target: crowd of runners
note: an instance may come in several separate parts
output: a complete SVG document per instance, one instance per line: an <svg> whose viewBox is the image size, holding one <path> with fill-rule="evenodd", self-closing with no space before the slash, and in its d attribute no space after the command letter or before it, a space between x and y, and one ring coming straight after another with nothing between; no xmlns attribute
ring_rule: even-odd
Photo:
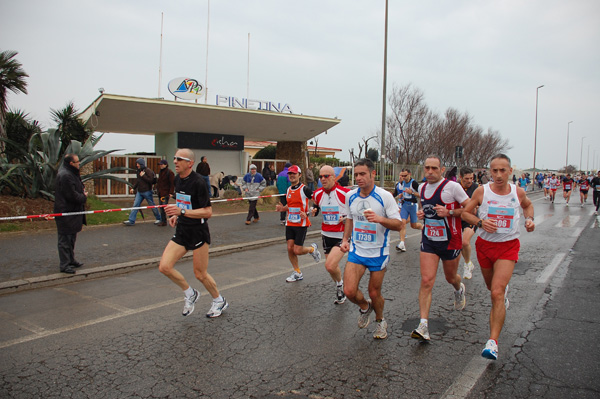
<svg viewBox="0 0 600 399"><path fill-rule="evenodd" d="M421 234L420 253L419 322L410 337L426 342L431 340L428 321L436 275L440 261L445 279L452 288L455 311L462 311L466 305L466 289L463 279L471 279L474 271L473 252L478 262L482 276L491 298L490 335L481 353L483 357L495 360L498 356L498 341L509 305L507 297L509 282L519 255L521 224L528 233L534 231L534 208L523 188L512 182L511 160L503 153L492 158L485 174L478 174L466 167L461 168L457 181L444 177L446 169L438 155L429 155L424 162L425 177L421 183L416 182L407 168L401 171L393 194L376 185L376 171L373 162L368 159L358 159L353 168L356 188L343 187L337 182L333 167L325 165L318 173L319 188L314 190L302 183L302 169L296 165L288 166L287 173L290 185L275 209L284 216L288 258L293 270L286 283L300 283L304 277L299 265L299 256L310 255L318 264L322 260L318 242L305 246L306 233L312 219L320 221L322 236L321 248L325 256L324 266L333 281L334 303L339 306L348 300L358 306L358 328L365 328L370 324L372 312L376 326L372 337L383 340L388 336L382 291L385 273L390 260L390 243L394 230L400 234L400 243L395 247L399 254L407 251L405 240L407 223ZM192 150L180 149L175 156L175 204L166 206L169 225L176 228L174 236L165 249L158 269L181 288L185 295L183 317L191 314L200 295L173 266L189 250L193 251L194 274L214 299L206 317L219 317L230 305L220 294L216 283L208 272L210 236L208 224L212 211L207 184L193 169L194 155ZM555 175L545 176L542 182L545 198L554 203L556 190L562 185L563 195L567 205L573 190L578 187L582 206L586 203L588 191L593 190L597 213L600 202L600 172L590 180L585 174L560 178ZM368 271L368 291L363 293L359 287L360 281ZM349 255L344 267L340 265L345 254ZM463 260L462 275L458 272L461 256ZM470 240L477 233L474 250Z"/></svg>
<svg viewBox="0 0 600 399"><path fill-rule="evenodd" d="M583 208L587 202L589 191L593 191L592 197L595 208L595 215L598 215L598 211L600 204L600 171L595 177L592 173L586 174L584 171L573 176L569 172L565 175L545 174L541 180L542 187L544 191L544 198L552 203L555 203L557 191L562 188L562 196L566 207L568 207L573 192L579 191L579 205Z"/></svg>

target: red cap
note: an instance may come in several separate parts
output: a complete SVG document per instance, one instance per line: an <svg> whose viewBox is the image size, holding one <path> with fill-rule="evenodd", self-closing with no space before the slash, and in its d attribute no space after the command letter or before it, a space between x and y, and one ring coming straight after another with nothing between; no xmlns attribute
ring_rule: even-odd
<svg viewBox="0 0 600 399"><path fill-rule="evenodd" d="M295 173L299 174L301 173L301 169L296 165L292 165L292 166L288 168L288 173Z"/></svg>

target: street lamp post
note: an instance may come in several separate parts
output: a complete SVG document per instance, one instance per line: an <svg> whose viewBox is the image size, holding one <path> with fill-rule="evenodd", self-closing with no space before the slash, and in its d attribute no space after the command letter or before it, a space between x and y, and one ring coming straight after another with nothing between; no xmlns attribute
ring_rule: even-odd
<svg viewBox="0 0 600 399"><path fill-rule="evenodd" d="M589 156L590 144L588 144L587 159L586 172L589 172Z"/></svg>
<svg viewBox="0 0 600 399"><path fill-rule="evenodd" d="M535 179L536 167L536 160L537 138L537 130L538 108L538 96L539 88L541 88L545 86L543 85L536 87L536 102L535 123L534 144L533 169L533 173ZM532 188L532 192L535 188L535 181Z"/></svg>
<svg viewBox="0 0 600 399"><path fill-rule="evenodd" d="M580 166L579 170L581 173L582 167L582 153L583 145L583 141L586 137L587 136L583 136L581 140L580 158Z"/></svg>
<svg viewBox="0 0 600 399"><path fill-rule="evenodd" d="M568 158L569 140L569 130L570 124L574 121L570 121L568 122L567 137L566 154L566 159L565 168L565 172L568 165Z"/></svg>
<svg viewBox="0 0 600 399"><path fill-rule="evenodd" d="M387 85L387 51L388 29L388 0L385 0L385 21L384 44L383 86L383 94L382 117L381 139L380 152L380 184L381 188L384 188L385 176L385 147L386 114L387 100L386 102L387 91L386 93Z"/></svg>

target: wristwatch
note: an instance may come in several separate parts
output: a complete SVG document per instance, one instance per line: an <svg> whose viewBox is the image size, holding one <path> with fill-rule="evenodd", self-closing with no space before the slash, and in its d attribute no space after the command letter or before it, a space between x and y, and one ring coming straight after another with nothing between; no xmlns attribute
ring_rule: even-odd
<svg viewBox="0 0 600 399"><path fill-rule="evenodd" d="M449 215L452 216L454 215L454 210L449 210Z"/></svg>
<svg viewBox="0 0 600 399"><path fill-rule="evenodd" d="M181 215L184 216L185 216L186 210L183 208L181 208Z"/></svg>
<svg viewBox="0 0 600 399"><path fill-rule="evenodd" d="M476 223L478 224L476 224L478 228L482 228L482 219L481 219Z"/></svg>

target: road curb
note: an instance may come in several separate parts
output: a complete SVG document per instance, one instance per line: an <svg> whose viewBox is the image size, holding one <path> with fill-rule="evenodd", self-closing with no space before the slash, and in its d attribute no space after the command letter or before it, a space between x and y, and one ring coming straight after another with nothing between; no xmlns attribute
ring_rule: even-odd
<svg viewBox="0 0 600 399"><path fill-rule="evenodd" d="M44 276L40 276L15 280L0 282L0 295L9 294L39 288L51 287L88 280L92 280L104 277L157 267L160 261L161 257L155 257L146 259L127 262L79 270L74 274L57 273ZM211 257L224 255L286 242L285 237L279 237L238 244L234 244L210 248L209 253ZM307 232L306 237L321 235L320 231ZM193 256L192 252L188 252L181 260L188 260Z"/></svg>

